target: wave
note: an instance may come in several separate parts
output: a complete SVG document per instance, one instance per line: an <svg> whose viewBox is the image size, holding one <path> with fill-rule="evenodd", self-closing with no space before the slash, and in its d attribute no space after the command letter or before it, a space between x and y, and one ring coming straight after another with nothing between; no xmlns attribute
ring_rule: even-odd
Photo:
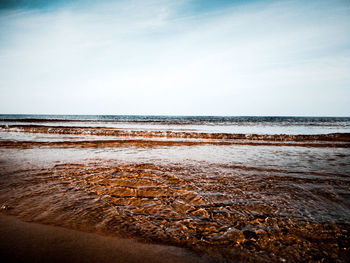
<svg viewBox="0 0 350 263"><path fill-rule="evenodd" d="M58 147L72 148L79 147L85 148L92 147L96 148L109 147L125 147L129 146L140 147L172 146L187 146L210 145L239 145L262 146L288 146L311 147L329 147L346 148L350 148L350 143L281 143L257 142L253 142L245 141L247 142L238 141L228 142L206 141L167 141L145 140L105 140L71 141L46 142L30 141L12 141L8 140L6 141L0 141L0 147L13 148L21 147L19 148L43 147L41 146Z"/></svg>
<svg viewBox="0 0 350 263"><path fill-rule="evenodd" d="M0 125L0 131L7 132L23 132L34 133L74 135L85 135L104 136L127 137L159 138L172 138L195 139L228 140L243 140L256 141L279 142L304 142L308 141L331 142L350 142L350 133L313 134L303 135L279 134L243 134L221 133L193 132L171 131L161 131L139 130L132 130L98 127L78 127L56 126L24 125Z"/></svg>

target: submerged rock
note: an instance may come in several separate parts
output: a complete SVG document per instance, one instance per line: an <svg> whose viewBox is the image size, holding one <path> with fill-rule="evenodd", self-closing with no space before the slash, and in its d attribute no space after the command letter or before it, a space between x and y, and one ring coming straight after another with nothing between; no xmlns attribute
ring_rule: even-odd
<svg viewBox="0 0 350 263"><path fill-rule="evenodd" d="M4 204L2 205L1 205L0 209L3 210L9 210L12 208L8 205Z"/></svg>
<svg viewBox="0 0 350 263"><path fill-rule="evenodd" d="M200 217L209 218L209 214L205 209L201 208L197 210L193 212L192 211L192 215L198 216Z"/></svg>
<svg viewBox="0 0 350 263"><path fill-rule="evenodd" d="M258 236L257 235L254 231L248 230L244 230L243 233L245 238L248 239L257 239Z"/></svg>

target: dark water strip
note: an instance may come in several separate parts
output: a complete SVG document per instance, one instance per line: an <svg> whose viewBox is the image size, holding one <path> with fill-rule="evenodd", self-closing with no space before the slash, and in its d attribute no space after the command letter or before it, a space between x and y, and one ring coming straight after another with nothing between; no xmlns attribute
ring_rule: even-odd
<svg viewBox="0 0 350 263"><path fill-rule="evenodd" d="M44 146L51 147L65 147L69 148L82 147L82 148L93 147L97 148L104 147L123 147L127 146L142 147L171 146L185 146L208 145L239 145L262 146L282 146L315 147L327 147L346 148L350 148L350 143L282 143L261 142L241 141L224 142L208 141L166 141L144 140L132 140L129 139L125 140L109 140L69 141L49 142L27 141L0 141L0 147L13 148L21 147L23 148L40 147Z"/></svg>

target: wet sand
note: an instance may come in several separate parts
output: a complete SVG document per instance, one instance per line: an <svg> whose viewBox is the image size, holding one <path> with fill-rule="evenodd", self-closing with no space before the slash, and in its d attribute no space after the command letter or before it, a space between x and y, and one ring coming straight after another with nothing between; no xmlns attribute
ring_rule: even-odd
<svg viewBox="0 0 350 263"><path fill-rule="evenodd" d="M205 256L201 257L185 249L171 246L138 243L131 240L98 235L93 233L82 232L64 228L33 223L29 223L21 221L15 217L0 215L0 257L2 262L74 262L78 263L87 262L99 262L104 263L114 262L123 262L127 263L140 262L156 262L187 263L224 262Z"/></svg>

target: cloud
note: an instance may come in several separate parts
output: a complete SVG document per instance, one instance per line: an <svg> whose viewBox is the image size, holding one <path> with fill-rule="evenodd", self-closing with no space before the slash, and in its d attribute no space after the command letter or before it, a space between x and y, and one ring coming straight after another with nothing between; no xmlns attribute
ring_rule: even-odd
<svg viewBox="0 0 350 263"><path fill-rule="evenodd" d="M296 1L272 2L210 6L201 10L191 1L128 1L89 3L82 6L68 4L48 10L38 9L7 9L0 12L0 31L4 32L0 40L0 87L2 95L0 111L7 113L159 114L212 115L350 115L349 103L350 65L350 37L346 33L350 28L349 6L342 2L311 1L306 4Z"/></svg>

